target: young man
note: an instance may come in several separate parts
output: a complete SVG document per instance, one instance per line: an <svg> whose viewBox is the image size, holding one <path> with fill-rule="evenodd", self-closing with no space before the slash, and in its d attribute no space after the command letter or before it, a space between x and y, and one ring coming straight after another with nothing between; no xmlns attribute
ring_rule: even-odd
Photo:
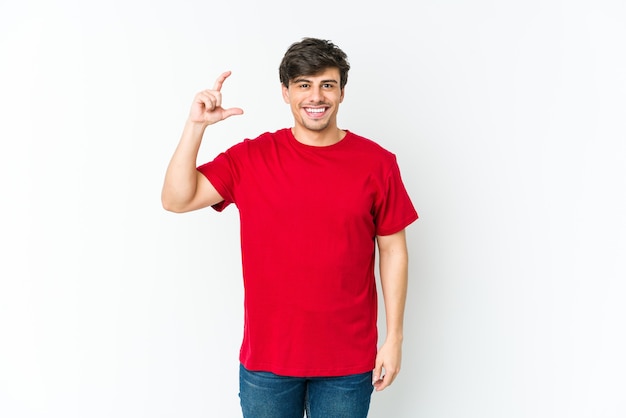
<svg viewBox="0 0 626 418"><path fill-rule="evenodd" d="M221 87L231 72L221 74L212 89L197 93L181 138L167 170L162 193L163 207L174 212L186 212L211 206L219 212L233 202L239 210L245 301L244 335L240 353L240 398L244 417L302 417L305 410L308 417L367 417L372 390L383 390L392 383L400 368L408 263L405 228L418 217L404 186L394 155L372 141L337 127L337 114L345 92L349 66L346 54L330 41L306 37L288 48L279 67L283 99L290 105L294 126L241 142L197 168L196 157L207 126L244 112L239 108L222 108ZM384 344L377 350L377 300L375 278L375 244L379 250L380 277L385 305L387 332Z"/></svg>

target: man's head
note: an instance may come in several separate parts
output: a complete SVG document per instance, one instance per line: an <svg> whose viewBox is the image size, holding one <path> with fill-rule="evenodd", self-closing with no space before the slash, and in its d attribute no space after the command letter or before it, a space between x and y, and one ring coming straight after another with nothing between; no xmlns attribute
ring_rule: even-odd
<svg viewBox="0 0 626 418"><path fill-rule="evenodd" d="M289 82L299 76L308 76L317 74L329 68L338 68L340 76L340 88L343 89L347 82L350 66L347 60L347 55L338 47L329 41L315 38L303 38L302 41L294 43L289 47L284 56L279 67L279 74L281 83L286 87L289 87Z"/></svg>

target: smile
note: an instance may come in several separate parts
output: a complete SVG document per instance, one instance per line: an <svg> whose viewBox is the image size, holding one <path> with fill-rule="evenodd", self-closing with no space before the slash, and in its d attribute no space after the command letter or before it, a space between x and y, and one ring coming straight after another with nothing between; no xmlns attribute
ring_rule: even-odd
<svg viewBox="0 0 626 418"><path fill-rule="evenodd" d="M327 109L325 108L304 108L305 112L309 115L314 117L318 117L322 115L326 112Z"/></svg>

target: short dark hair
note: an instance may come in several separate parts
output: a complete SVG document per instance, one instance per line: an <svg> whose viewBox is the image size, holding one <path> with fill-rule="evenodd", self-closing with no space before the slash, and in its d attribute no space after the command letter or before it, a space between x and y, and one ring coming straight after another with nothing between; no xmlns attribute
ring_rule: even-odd
<svg viewBox="0 0 626 418"><path fill-rule="evenodd" d="M289 81L299 76L314 75L328 68L338 68L340 73L340 87L342 90L347 83L350 65L347 59L347 55L338 47L330 41L316 38L304 37L301 41L294 43L289 47L284 56L279 67L279 74L281 83L287 88L289 85Z"/></svg>

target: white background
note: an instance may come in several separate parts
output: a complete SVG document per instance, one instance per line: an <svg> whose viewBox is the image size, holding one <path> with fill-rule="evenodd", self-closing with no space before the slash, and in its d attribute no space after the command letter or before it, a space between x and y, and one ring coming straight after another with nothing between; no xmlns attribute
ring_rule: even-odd
<svg viewBox="0 0 626 418"><path fill-rule="evenodd" d="M7 418L238 417L237 358L242 329L242 292L236 207L219 214L207 210L177 216L161 209L160 190L165 169L178 140L194 93L210 86L224 69L234 72L223 88L225 105L242 107L246 113L209 128L198 160L203 163L239 140L291 125L291 115L280 95L277 67L287 46L307 35L331 39L347 52L352 65L339 125L373 139L397 154L404 181L422 218L407 229L411 258L403 369L392 388L373 396L370 417L487 418L626 417L626 28L626 7L623 1L438 1L398 2L178 1L110 0L106 2L25 0L0 2L0 416Z"/></svg>

